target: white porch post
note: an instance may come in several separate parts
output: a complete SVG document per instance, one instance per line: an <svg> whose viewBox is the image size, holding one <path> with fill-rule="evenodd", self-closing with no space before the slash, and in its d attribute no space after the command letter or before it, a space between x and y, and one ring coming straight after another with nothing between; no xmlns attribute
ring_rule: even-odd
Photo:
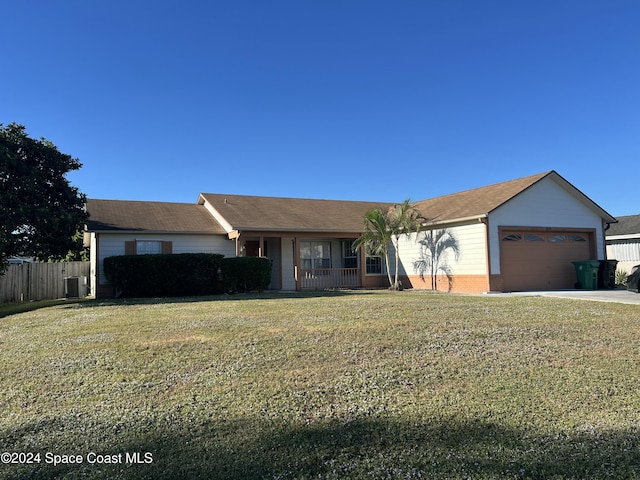
<svg viewBox="0 0 640 480"><path fill-rule="evenodd" d="M299 238L297 235L294 239L294 260L295 258L294 267L294 273L295 277L296 291L302 290L301 289L300 266L300 245Z"/></svg>

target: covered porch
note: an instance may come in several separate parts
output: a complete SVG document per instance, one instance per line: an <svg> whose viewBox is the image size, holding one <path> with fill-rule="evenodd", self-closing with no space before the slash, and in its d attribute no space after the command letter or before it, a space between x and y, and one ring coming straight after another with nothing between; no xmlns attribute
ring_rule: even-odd
<svg viewBox="0 0 640 480"><path fill-rule="evenodd" d="M385 277L381 258L366 256L364 250L354 252L352 246L359 234L344 232L332 233L306 232L259 232L243 231L234 233L229 237L236 241L236 256L263 256L272 260L272 276L269 290L317 290L384 286Z"/></svg>
<svg viewBox="0 0 640 480"><path fill-rule="evenodd" d="M313 268L309 269L300 269L298 274L300 286L299 290L319 290L349 288L357 288L363 286L360 268Z"/></svg>

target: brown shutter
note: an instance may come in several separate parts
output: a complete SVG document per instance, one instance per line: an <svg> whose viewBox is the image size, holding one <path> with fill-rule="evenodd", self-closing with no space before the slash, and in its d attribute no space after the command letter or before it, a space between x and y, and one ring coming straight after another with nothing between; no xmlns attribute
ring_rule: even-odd
<svg viewBox="0 0 640 480"><path fill-rule="evenodd" d="M172 241L162 241L162 253L165 254L171 254L173 253L172 248Z"/></svg>
<svg viewBox="0 0 640 480"><path fill-rule="evenodd" d="M137 251L136 246L136 242L134 241L125 241L125 255L136 255Z"/></svg>

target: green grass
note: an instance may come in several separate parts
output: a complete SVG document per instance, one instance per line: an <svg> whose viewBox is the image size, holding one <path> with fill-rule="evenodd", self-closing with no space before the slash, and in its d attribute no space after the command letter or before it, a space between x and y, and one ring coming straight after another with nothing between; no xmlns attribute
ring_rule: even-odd
<svg viewBox="0 0 640 480"><path fill-rule="evenodd" d="M0 318L0 452L40 452L40 464L0 466L0 478L104 478L337 479L342 478L525 479L640 478L640 309L632 305L543 298L489 298L414 292L378 292L309 294L271 294L164 300L85 302L57 305ZM150 452L153 463L88 464L89 452L112 455ZM83 455L83 464L54 466L46 462L45 453Z"/></svg>

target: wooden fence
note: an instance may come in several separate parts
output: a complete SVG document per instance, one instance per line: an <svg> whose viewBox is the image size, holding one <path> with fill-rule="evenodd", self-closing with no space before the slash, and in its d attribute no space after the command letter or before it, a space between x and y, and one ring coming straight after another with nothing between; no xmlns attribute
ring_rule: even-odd
<svg viewBox="0 0 640 480"><path fill-rule="evenodd" d="M10 265L4 274L0 276L0 302L14 302L56 299L65 297L65 278L70 277L84 277L89 278L90 270L90 262L66 262L62 263L27 263L15 265Z"/></svg>

